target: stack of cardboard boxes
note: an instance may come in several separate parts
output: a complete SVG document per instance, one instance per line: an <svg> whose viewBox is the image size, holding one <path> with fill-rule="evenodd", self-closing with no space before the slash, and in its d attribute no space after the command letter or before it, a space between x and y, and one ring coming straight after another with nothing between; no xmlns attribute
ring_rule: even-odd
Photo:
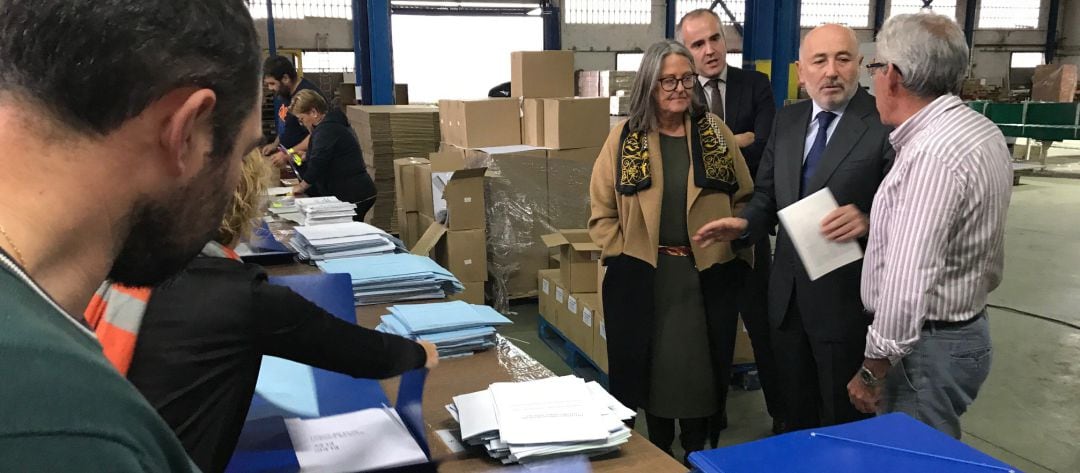
<svg viewBox="0 0 1080 473"><path fill-rule="evenodd" d="M603 322L603 310L599 293L600 283L599 269L600 249L591 239L585 229L564 229L552 234L544 235L543 240L546 246L555 250L558 269L542 270L537 273L539 311L544 318L603 370L607 370L606 328Z"/></svg>
<svg viewBox="0 0 1080 473"><path fill-rule="evenodd" d="M371 224L392 233L400 233L398 219L401 215L396 204L396 184L393 164L396 159L412 157L424 157L437 149L441 139L440 134L439 109L431 106L413 105L394 105L390 106L349 106L346 110L350 123L358 137L367 167L375 182L377 193L377 199L370 217Z"/></svg>
<svg viewBox="0 0 1080 473"><path fill-rule="evenodd" d="M577 71L577 97L609 97L609 114L615 116L624 116L628 114L629 104L629 97L636 75L635 71L619 71L605 70L601 71Z"/></svg>

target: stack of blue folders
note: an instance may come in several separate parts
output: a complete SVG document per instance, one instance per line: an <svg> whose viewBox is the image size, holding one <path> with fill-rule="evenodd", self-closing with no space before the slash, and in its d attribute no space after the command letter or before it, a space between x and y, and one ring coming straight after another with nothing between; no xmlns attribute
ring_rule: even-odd
<svg viewBox="0 0 1080 473"><path fill-rule="evenodd" d="M345 273L350 274L357 305L387 304L403 301L444 298L448 295L463 292L464 287L459 280L428 257L402 253L372 256L333 259L318 262L318 267L327 273Z"/></svg>
<svg viewBox="0 0 1080 473"><path fill-rule="evenodd" d="M463 356L495 346L496 326L510 324L511 321L490 307L479 305L472 305L459 300L453 302L393 306L389 308L390 314L382 316L382 322L376 329L413 339L421 339L435 344L441 357Z"/></svg>

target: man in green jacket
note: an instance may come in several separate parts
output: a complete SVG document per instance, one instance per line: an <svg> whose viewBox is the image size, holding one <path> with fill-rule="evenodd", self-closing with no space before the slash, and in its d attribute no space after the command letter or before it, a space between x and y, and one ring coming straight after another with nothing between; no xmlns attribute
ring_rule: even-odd
<svg viewBox="0 0 1080 473"><path fill-rule="evenodd" d="M80 316L98 285L107 278L133 287L157 284L182 267L214 234L238 177L241 157L258 145L259 49L253 23L243 0L0 0L0 215L0 471L155 471L191 471L195 469L169 427L103 357L101 347Z"/></svg>

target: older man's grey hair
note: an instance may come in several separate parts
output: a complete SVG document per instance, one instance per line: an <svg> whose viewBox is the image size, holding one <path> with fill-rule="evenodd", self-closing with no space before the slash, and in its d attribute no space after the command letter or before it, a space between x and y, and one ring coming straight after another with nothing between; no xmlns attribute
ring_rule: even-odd
<svg viewBox="0 0 1080 473"><path fill-rule="evenodd" d="M946 16L930 13L893 15L884 25L877 38L877 53L879 61L893 64L898 68L902 77L902 86L914 95L924 98L934 98L951 93L959 93L968 66L969 50L963 32L954 20Z"/></svg>
<svg viewBox="0 0 1080 473"><path fill-rule="evenodd" d="M628 122L631 130L649 132L658 129L658 105L653 95L654 87L657 87L664 59L671 54L676 54L684 57L689 61L692 71L696 71L692 55L686 47L679 43L671 40L663 40L650 46L644 54L632 87L630 95L629 116ZM693 98L693 90L687 91Z"/></svg>
<svg viewBox="0 0 1080 473"><path fill-rule="evenodd" d="M682 28L685 21L703 16L707 16L712 18L716 21L721 40L726 41L723 25L723 23L720 17L715 11L705 8L699 8L686 13L678 22L675 29L675 37L678 42L684 43Z"/></svg>

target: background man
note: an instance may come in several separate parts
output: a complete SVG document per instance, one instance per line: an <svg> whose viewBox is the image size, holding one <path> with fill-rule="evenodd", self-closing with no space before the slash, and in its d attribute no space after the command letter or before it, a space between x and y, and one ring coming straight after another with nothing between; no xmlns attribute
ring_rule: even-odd
<svg viewBox="0 0 1080 473"><path fill-rule="evenodd" d="M273 56L266 59L263 65L263 82L266 88L274 92L281 101L277 111L278 123L278 136L276 140L262 148L263 156L271 156L275 165L281 167L287 165L288 161L296 156L303 156L309 145L309 132L299 121L297 117L289 111L288 107L293 96L301 90L313 90L322 97L322 93L312 81L298 77L298 73L292 61L282 56ZM280 147L284 147L287 151L281 151ZM300 164L295 165L302 168Z"/></svg>

